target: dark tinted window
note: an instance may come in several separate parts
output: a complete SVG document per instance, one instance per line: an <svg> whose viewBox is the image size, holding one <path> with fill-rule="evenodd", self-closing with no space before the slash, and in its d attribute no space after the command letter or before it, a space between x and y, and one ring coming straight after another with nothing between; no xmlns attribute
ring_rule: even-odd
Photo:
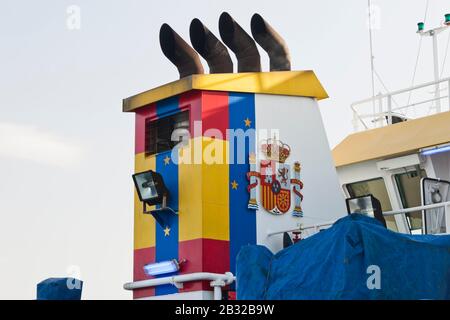
<svg viewBox="0 0 450 320"><path fill-rule="evenodd" d="M189 111L185 111L180 113L159 119L146 122L145 145L146 155L151 155L171 150L173 147L181 141L181 138L175 141L171 141L172 133L175 129L185 129L189 130Z"/></svg>
<svg viewBox="0 0 450 320"><path fill-rule="evenodd" d="M403 208L408 208L421 206L421 197L420 184L421 178L426 177L426 172L422 169L416 171L411 171L395 175L395 180L397 185L401 200ZM407 213L406 216L408 219L410 230L418 230L422 229L422 211L416 211L418 212Z"/></svg>

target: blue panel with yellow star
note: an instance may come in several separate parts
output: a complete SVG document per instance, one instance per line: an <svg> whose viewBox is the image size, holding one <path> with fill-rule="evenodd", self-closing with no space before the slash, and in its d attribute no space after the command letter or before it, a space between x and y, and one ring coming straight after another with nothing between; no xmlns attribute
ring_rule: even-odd
<svg viewBox="0 0 450 320"><path fill-rule="evenodd" d="M167 216L167 226L161 226L156 223L156 248L155 259L157 262L178 259L178 215L171 214ZM162 175L167 188L170 190L170 195L166 205L178 212L178 167L175 153L172 155L170 151L157 154L156 159L156 171ZM179 111L178 107L179 105L178 99L172 98L157 103L157 113L159 119ZM162 285L155 288L155 295L164 295L178 292L178 289L172 285ZM170 274L166 274L162 276L170 276Z"/></svg>
<svg viewBox="0 0 450 320"><path fill-rule="evenodd" d="M230 236L230 271L235 274L236 257L242 246L256 243L256 217L255 212L247 208L248 198L246 173L250 170L248 158L251 153L255 153L255 95L244 93L229 93L229 129L241 129L246 133L245 152L238 152L238 148L242 148L235 139L234 143L230 140L230 153L229 178L230 183L229 202Z"/></svg>

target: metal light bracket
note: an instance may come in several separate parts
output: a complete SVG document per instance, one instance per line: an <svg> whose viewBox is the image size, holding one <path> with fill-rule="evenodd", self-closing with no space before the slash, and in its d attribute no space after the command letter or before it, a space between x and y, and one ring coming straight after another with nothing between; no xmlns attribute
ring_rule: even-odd
<svg viewBox="0 0 450 320"><path fill-rule="evenodd" d="M178 211L176 211L170 207L167 206L167 197L168 196L164 195L162 201L161 206L162 207L151 210L147 210L147 204L145 201L143 204L143 213L146 214L151 214L162 228L170 227L170 223L168 217L171 215L178 215Z"/></svg>

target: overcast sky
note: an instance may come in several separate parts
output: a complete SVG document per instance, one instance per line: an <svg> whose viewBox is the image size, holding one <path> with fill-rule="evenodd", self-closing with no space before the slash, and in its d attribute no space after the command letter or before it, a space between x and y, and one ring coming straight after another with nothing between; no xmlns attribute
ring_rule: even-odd
<svg viewBox="0 0 450 320"><path fill-rule="evenodd" d="M349 103L371 95L367 12L367 0L311 0L273 1L264 0L190 1L119 1L95 0L49 1L0 0L0 284L0 298L35 299L37 282L51 276L80 276L85 282L83 297L88 299L131 298L131 294L122 289L123 283L132 280L133 187L131 178L134 158L134 116L121 112L121 99L179 78L176 69L161 53L158 38L160 24L167 22L187 40L190 20L198 17L218 36L218 17L222 11L228 11L248 32L251 15L257 11L281 33L290 47L294 70L313 69L330 95L320 106L330 143L333 147L352 131ZM424 18L426 0L374 0L374 51L376 69L390 91L411 85L418 44L415 24ZM431 40L424 39L415 82L431 81L433 77L431 62ZM450 10L448 0L430 0L427 22L429 26L436 26ZM75 29L67 11L72 4L81 10L81 29ZM449 31L440 37L440 53L442 58ZM444 77L450 74L450 61L446 62ZM261 51L265 71L268 66L267 56ZM385 90L377 83L376 92Z"/></svg>

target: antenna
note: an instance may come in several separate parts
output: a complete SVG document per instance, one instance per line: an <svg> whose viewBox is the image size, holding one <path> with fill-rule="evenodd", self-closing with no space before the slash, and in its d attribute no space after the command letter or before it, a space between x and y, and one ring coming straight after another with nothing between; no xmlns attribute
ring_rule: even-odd
<svg viewBox="0 0 450 320"><path fill-rule="evenodd" d="M426 31L424 30L425 26L425 22L418 22L418 28L417 33L421 36L428 36L432 37L433 53L434 72L435 88L435 93L436 111L437 113L441 112L440 90L440 86L438 82L440 79L439 69L438 52L437 35L446 29L450 26L450 14L446 14L444 23L440 26L435 28L430 29Z"/></svg>
<svg viewBox="0 0 450 320"><path fill-rule="evenodd" d="M369 32L370 52L371 72L371 80L372 94L372 98L373 114L375 114L376 113L375 108L375 99L374 101L375 93L374 70L374 61L373 48L372 27L372 18L371 11L372 9L371 4L371 0L368 0L368 16L369 20L368 22Z"/></svg>

